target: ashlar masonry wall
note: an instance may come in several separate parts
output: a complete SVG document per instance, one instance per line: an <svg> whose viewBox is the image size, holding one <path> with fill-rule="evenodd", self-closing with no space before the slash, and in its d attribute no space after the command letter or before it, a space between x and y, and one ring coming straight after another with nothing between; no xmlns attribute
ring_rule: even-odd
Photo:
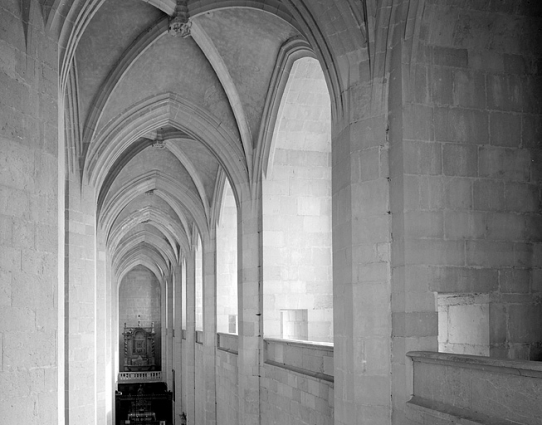
<svg viewBox="0 0 542 425"><path fill-rule="evenodd" d="M542 316L540 276L541 206L540 122L542 110L539 94L542 88L540 74L539 31L532 30L540 21L540 7L527 2L466 2L450 5L446 2L426 1L419 25L420 38L414 46L398 35L393 42L390 112L393 117L390 127L391 200L393 219L392 271L393 349L394 424L409 423L398 407L409 398L410 359L405 361L404 352L415 350L438 351L439 317L435 301L436 296L456 294L466 301L475 296L489 299L487 304L479 309L486 317L475 320L479 327L488 323L488 356L503 359L539 360L542 340ZM461 350L472 341L472 333L453 334L454 349Z"/></svg>
<svg viewBox="0 0 542 425"><path fill-rule="evenodd" d="M196 342L195 347L195 378L194 387L193 391L195 392L195 413L194 424L196 424L204 422L204 406L206 399L206 392L204 376L203 353L203 346L200 342Z"/></svg>
<svg viewBox="0 0 542 425"><path fill-rule="evenodd" d="M78 170L66 172L65 221L65 283L64 294L67 306L64 313L68 320L65 321L65 331L68 336L66 347L66 357L67 363L66 372L69 389L68 407L69 421L82 424L94 423L95 417L104 415L103 411L97 411L97 393L103 394L104 389L96 387L97 361L97 328L96 247L95 218L93 205L95 192L87 186L81 187ZM103 372L103 368L100 368L100 376Z"/></svg>
<svg viewBox="0 0 542 425"><path fill-rule="evenodd" d="M539 41L534 32L519 30L535 23L525 2L512 6L497 4L487 8L469 4L464 7L451 7L429 2L426 6L411 95L404 107L404 131L403 135L405 246L407 309L432 319L433 324L416 336L432 336L437 332L434 293L489 293L490 356L517 359L539 359L541 354L542 308L538 302L541 289L539 279L541 230L540 120L542 111L540 71L531 57ZM491 27L512 26L518 30L488 32L481 36L481 29Z"/></svg>
<svg viewBox="0 0 542 425"><path fill-rule="evenodd" d="M230 352L218 349L217 354L216 370L217 378L216 382L217 416L220 420L220 423L229 424L235 424L239 423L238 418L238 408L239 404L238 395L238 380L237 371L238 373L237 362L238 358L237 353Z"/></svg>
<svg viewBox="0 0 542 425"><path fill-rule="evenodd" d="M58 363L57 350L58 313L59 309L58 284L63 281L59 274L59 244L63 215L58 203L58 119L57 48L55 42L46 31L38 2L25 2L25 8L18 2L1 2L0 7L0 113L0 388L7 389L0 398L0 410L3 423L50 424L59 421L57 405L63 393L58 387L58 374L63 365Z"/></svg>
<svg viewBox="0 0 542 425"><path fill-rule="evenodd" d="M334 423L333 345L327 343L322 344L307 342L266 339L265 344L265 364L263 368L261 383L262 401L262 424L266 425L271 424L315 424L326 425Z"/></svg>
<svg viewBox="0 0 542 425"><path fill-rule="evenodd" d="M308 424L329 425L333 424L333 401L334 393L332 383L309 376L282 369L274 366L266 365L264 369L262 396L262 425L281 425Z"/></svg>

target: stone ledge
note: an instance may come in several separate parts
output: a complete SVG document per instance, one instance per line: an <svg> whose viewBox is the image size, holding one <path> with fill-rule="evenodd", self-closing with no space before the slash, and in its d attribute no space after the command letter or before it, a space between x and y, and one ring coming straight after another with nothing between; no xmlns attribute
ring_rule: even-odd
<svg viewBox="0 0 542 425"><path fill-rule="evenodd" d="M294 340L275 338L266 338L264 339L266 342L279 343L285 345L304 347L313 349L317 349L332 352L334 351L334 343L319 342L299 340Z"/></svg>
<svg viewBox="0 0 542 425"><path fill-rule="evenodd" d="M309 376L316 379L329 382L334 384L334 378L333 376L322 373L315 372L305 369L282 363L280 363L270 360L266 360L264 364L277 367L291 371L301 375Z"/></svg>
<svg viewBox="0 0 542 425"><path fill-rule="evenodd" d="M490 371L494 373L509 374L537 378L542 378L542 362L527 361L521 360L513 360L499 359L481 356L467 355L458 354L420 351L415 351L405 354L415 362L431 363L463 368L471 368L483 371Z"/></svg>

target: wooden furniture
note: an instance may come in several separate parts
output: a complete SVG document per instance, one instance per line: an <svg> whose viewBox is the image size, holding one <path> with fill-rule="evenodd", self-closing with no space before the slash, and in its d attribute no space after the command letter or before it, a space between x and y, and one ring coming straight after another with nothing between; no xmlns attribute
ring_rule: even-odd
<svg viewBox="0 0 542 425"><path fill-rule="evenodd" d="M171 391L168 391L166 383L162 382L158 383L119 384L119 389L116 393L115 398L116 408L115 406L116 425L172 425L173 421L172 408L173 399Z"/></svg>

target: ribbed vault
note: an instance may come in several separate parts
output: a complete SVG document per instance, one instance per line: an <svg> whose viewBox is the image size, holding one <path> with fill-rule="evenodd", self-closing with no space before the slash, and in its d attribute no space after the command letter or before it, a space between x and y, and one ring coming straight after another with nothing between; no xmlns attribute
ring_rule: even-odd
<svg viewBox="0 0 542 425"><path fill-rule="evenodd" d="M175 11L175 0L73 0L47 2L47 25L58 34L60 42L60 86L65 96L66 121L70 127L66 140L69 170L79 173L81 184L95 193L97 232L105 244L106 253L116 283L134 267L145 266L155 274L162 284L169 281L174 269L194 248L198 234L205 249L214 233L227 178L238 206L249 204L260 195L260 183L268 161L277 110L293 62L305 55L319 59L334 102L332 109L336 118L344 112L343 92L349 85L349 76L336 73L336 60L321 31L330 29L318 28L303 1L252 0L248 1L189 1L188 6L192 25L191 36L185 38L168 33L169 21ZM336 12L364 26L365 11L356 7L355 12L345 9Z"/></svg>

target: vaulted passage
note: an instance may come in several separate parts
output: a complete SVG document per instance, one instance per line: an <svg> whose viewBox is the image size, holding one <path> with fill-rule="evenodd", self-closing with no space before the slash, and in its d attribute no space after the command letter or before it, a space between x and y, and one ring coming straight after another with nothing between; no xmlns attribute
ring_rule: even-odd
<svg viewBox="0 0 542 425"><path fill-rule="evenodd" d="M532 425L542 423L542 32L542 6L532 1L361 0L66 0L0 1L0 423L79 425L332 425L398 425L514 423Z"/></svg>

